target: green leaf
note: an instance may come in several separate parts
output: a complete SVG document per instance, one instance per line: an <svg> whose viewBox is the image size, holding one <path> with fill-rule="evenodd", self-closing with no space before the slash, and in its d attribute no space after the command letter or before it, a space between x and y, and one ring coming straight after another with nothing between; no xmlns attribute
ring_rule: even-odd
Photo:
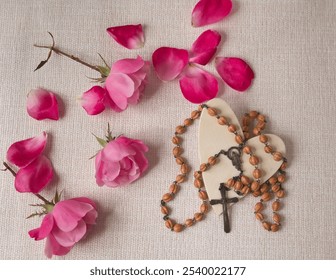
<svg viewBox="0 0 336 280"><path fill-rule="evenodd" d="M96 136L96 135L93 134L93 135L101 146L104 147L107 145L107 141L101 138Z"/></svg>

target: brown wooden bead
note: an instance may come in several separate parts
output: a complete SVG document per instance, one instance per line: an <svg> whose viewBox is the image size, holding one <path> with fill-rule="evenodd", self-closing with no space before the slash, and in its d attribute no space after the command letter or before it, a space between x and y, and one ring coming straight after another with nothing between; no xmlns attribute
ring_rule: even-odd
<svg viewBox="0 0 336 280"><path fill-rule="evenodd" d="M258 122L256 126L256 128L260 130L264 130L266 126L266 123L264 122Z"/></svg>
<svg viewBox="0 0 336 280"><path fill-rule="evenodd" d="M286 176L284 174L280 174L277 178L278 182L282 183L285 182Z"/></svg>
<svg viewBox="0 0 336 280"><path fill-rule="evenodd" d="M202 200L207 200L208 198L207 192L205 191L199 191L199 198Z"/></svg>
<svg viewBox="0 0 336 280"><path fill-rule="evenodd" d="M249 160L250 164L255 166L256 165L259 163L259 158L257 156L253 155L251 156L250 156Z"/></svg>
<svg viewBox="0 0 336 280"><path fill-rule="evenodd" d="M201 213L195 213L194 216L195 220L199 222L200 221L203 219L203 214Z"/></svg>
<svg viewBox="0 0 336 280"><path fill-rule="evenodd" d="M177 145L181 144L182 140L183 139L177 136L174 136L172 139L172 143L176 145Z"/></svg>
<svg viewBox="0 0 336 280"><path fill-rule="evenodd" d="M265 194L264 192L261 196L261 199L266 202L267 200L268 202L271 198L271 194L267 192Z"/></svg>
<svg viewBox="0 0 336 280"><path fill-rule="evenodd" d="M171 219L167 219L165 222L165 226L169 229L172 229L174 225L174 223Z"/></svg>
<svg viewBox="0 0 336 280"><path fill-rule="evenodd" d="M180 232L184 229L183 225L179 224L175 224L173 227L173 231L176 232Z"/></svg>
<svg viewBox="0 0 336 280"><path fill-rule="evenodd" d="M186 180L186 176L182 174L180 174L176 176L176 181L177 183L181 183L185 181Z"/></svg>
<svg viewBox="0 0 336 280"><path fill-rule="evenodd" d="M220 116L217 121L218 121L218 124L221 125L227 125L228 123L227 119L223 116Z"/></svg>
<svg viewBox="0 0 336 280"><path fill-rule="evenodd" d="M253 132L253 134L257 136L258 135L260 135L261 131L259 128L255 127L252 132Z"/></svg>
<svg viewBox="0 0 336 280"><path fill-rule="evenodd" d="M254 119L260 114L256 111L250 111L249 116Z"/></svg>
<svg viewBox="0 0 336 280"><path fill-rule="evenodd" d="M178 165L181 165L185 163L185 162L184 158L180 157L176 157L176 159L175 160Z"/></svg>
<svg viewBox="0 0 336 280"><path fill-rule="evenodd" d="M207 213L209 210L209 204L205 203L202 203L200 207L200 212L203 213Z"/></svg>
<svg viewBox="0 0 336 280"><path fill-rule="evenodd" d="M249 132L245 132L243 133L244 135L245 140L249 139L250 137L250 133Z"/></svg>
<svg viewBox="0 0 336 280"><path fill-rule="evenodd" d="M217 158L213 156L212 156L208 158L208 163L212 166L216 164L217 160Z"/></svg>
<svg viewBox="0 0 336 280"><path fill-rule="evenodd" d="M184 124L185 126L189 126L192 125L193 121L193 119L189 118L188 118L184 120Z"/></svg>
<svg viewBox="0 0 336 280"><path fill-rule="evenodd" d="M168 215L170 211L170 209L166 206L161 206L161 213L165 215Z"/></svg>
<svg viewBox="0 0 336 280"><path fill-rule="evenodd" d="M262 143L267 143L268 139L268 138L265 134L261 134L259 137L259 141Z"/></svg>
<svg viewBox="0 0 336 280"><path fill-rule="evenodd" d="M279 161L283 159L283 157L281 153L279 152L274 152L273 154L273 158L275 161Z"/></svg>
<svg viewBox="0 0 336 280"><path fill-rule="evenodd" d="M193 119L194 120L199 118L201 113L200 111L196 110L194 111L192 111L191 115L191 119Z"/></svg>
<svg viewBox="0 0 336 280"><path fill-rule="evenodd" d="M170 185L169 189L170 193L176 194L179 190L180 189L179 185L175 184L171 184L173 185Z"/></svg>
<svg viewBox="0 0 336 280"><path fill-rule="evenodd" d="M199 179L195 179L194 182L194 186L199 189L203 187L204 187L204 185L203 180Z"/></svg>
<svg viewBox="0 0 336 280"><path fill-rule="evenodd" d="M180 170L182 174L187 174L187 173L189 169L187 165L188 164L182 164Z"/></svg>
<svg viewBox="0 0 336 280"><path fill-rule="evenodd" d="M194 174L194 178L198 179L202 179L202 173L199 171L195 171Z"/></svg>
<svg viewBox="0 0 336 280"><path fill-rule="evenodd" d="M255 197L257 197L261 195L262 193L258 190L253 192L252 191L252 195Z"/></svg>
<svg viewBox="0 0 336 280"><path fill-rule="evenodd" d="M229 132L233 133L236 132L237 129L235 125L233 124L229 125L228 128Z"/></svg>
<svg viewBox="0 0 336 280"><path fill-rule="evenodd" d="M269 191L270 187L266 184L265 183L261 185L260 188L261 193L265 193Z"/></svg>
<svg viewBox="0 0 336 280"><path fill-rule="evenodd" d="M273 232L277 232L279 229L279 225L275 224L272 224L271 227L271 231Z"/></svg>
<svg viewBox="0 0 336 280"><path fill-rule="evenodd" d="M174 198L172 194L171 193L167 193L163 195L162 199L164 202L168 202L172 200Z"/></svg>
<svg viewBox="0 0 336 280"><path fill-rule="evenodd" d="M271 229L271 224L268 222L262 222L263 227L267 230L270 231Z"/></svg>
<svg viewBox="0 0 336 280"><path fill-rule="evenodd" d="M250 181L249 177L248 177L244 175L241 176L241 181L244 185L248 185L250 182Z"/></svg>
<svg viewBox="0 0 336 280"><path fill-rule="evenodd" d="M273 185L277 183L277 177L273 176L268 180L271 185Z"/></svg>
<svg viewBox="0 0 336 280"><path fill-rule="evenodd" d="M209 115L212 116L216 116L217 114L217 110L215 108L209 107L207 110Z"/></svg>
<svg viewBox="0 0 336 280"><path fill-rule="evenodd" d="M265 115L261 114L260 113L257 117L258 121L265 122L266 118Z"/></svg>
<svg viewBox="0 0 336 280"><path fill-rule="evenodd" d="M252 192L258 191L260 189L260 185L257 181L253 181L251 184L251 188Z"/></svg>
<svg viewBox="0 0 336 280"><path fill-rule="evenodd" d="M276 212L277 211L280 209L281 205L279 201L274 201L272 204L272 210Z"/></svg>
<svg viewBox="0 0 336 280"><path fill-rule="evenodd" d="M208 167L206 163L202 163L200 166L200 171L204 172L205 171L209 168Z"/></svg>
<svg viewBox="0 0 336 280"><path fill-rule="evenodd" d="M273 220L276 224L280 224L281 218L279 214L278 213L274 213L273 216Z"/></svg>
<svg viewBox="0 0 336 280"><path fill-rule="evenodd" d="M246 154L251 154L252 151L250 146L246 146L243 148L243 152Z"/></svg>
<svg viewBox="0 0 336 280"><path fill-rule="evenodd" d="M227 183L228 187L232 188L232 186L233 188L235 184L235 180L233 178L229 178L231 179L228 179Z"/></svg>
<svg viewBox="0 0 336 280"><path fill-rule="evenodd" d="M249 117L250 116L244 116L242 119L242 125L245 126L249 126L249 125L251 121Z"/></svg>
<svg viewBox="0 0 336 280"><path fill-rule="evenodd" d="M237 144L242 144L243 142L244 141L242 136L240 135L236 135L235 138L235 142L236 140Z"/></svg>
<svg viewBox="0 0 336 280"><path fill-rule="evenodd" d="M201 105L198 105L198 111L202 112L203 108L207 108L207 105L203 106L203 104L199 104Z"/></svg>
<svg viewBox="0 0 336 280"><path fill-rule="evenodd" d="M234 185L234 189L238 191L240 191L242 189L243 185L244 184L240 181L236 181Z"/></svg>
<svg viewBox="0 0 336 280"><path fill-rule="evenodd" d="M277 193L276 191L276 196L279 198L283 198L285 195L285 191L282 189L280 189Z"/></svg>
<svg viewBox="0 0 336 280"><path fill-rule="evenodd" d="M177 146L173 148L173 155L176 157L180 156L183 152L183 149L180 147Z"/></svg>
<svg viewBox="0 0 336 280"><path fill-rule="evenodd" d="M256 168L255 168L253 172L253 176L256 180L257 179L261 178L262 174L262 171L260 169Z"/></svg>
<svg viewBox="0 0 336 280"><path fill-rule="evenodd" d="M258 212L255 214L256 219L260 221L264 220L264 215L262 213Z"/></svg>
<svg viewBox="0 0 336 280"><path fill-rule="evenodd" d="M275 193L279 191L281 187L280 185L276 184L272 186L272 191Z"/></svg>
<svg viewBox="0 0 336 280"><path fill-rule="evenodd" d="M257 202L259 203L256 203L254 210L255 208L255 212L261 212L264 208L264 206L262 202Z"/></svg>
<svg viewBox="0 0 336 280"><path fill-rule="evenodd" d="M267 153L272 153L273 151L273 150L272 146L268 145L267 144L264 148L264 151Z"/></svg>
<svg viewBox="0 0 336 280"><path fill-rule="evenodd" d="M249 127L247 126L243 126L242 129L243 132L248 132L249 131Z"/></svg>
<svg viewBox="0 0 336 280"><path fill-rule="evenodd" d="M287 167L287 163L285 162L283 162L280 168L280 170L284 171Z"/></svg>
<svg viewBox="0 0 336 280"><path fill-rule="evenodd" d="M179 134L183 134L186 130L186 128L184 126L180 125L181 126L177 126L176 129L176 133Z"/></svg>
<svg viewBox="0 0 336 280"><path fill-rule="evenodd" d="M188 227L191 227L194 223L193 219L188 219L185 221L185 225Z"/></svg>
<svg viewBox="0 0 336 280"><path fill-rule="evenodd" d="M244 186L243 187L241 191L244 195L246 195L250 192L250 188L246 185Z"/></svg>

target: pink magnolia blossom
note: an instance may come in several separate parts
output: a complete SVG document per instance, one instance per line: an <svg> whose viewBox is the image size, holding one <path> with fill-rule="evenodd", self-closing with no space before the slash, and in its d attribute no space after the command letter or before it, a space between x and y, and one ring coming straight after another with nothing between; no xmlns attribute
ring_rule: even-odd
<svg viewBox="0 0 336 280"><path fill-rule="evenodd" d="M49 91L45 90L41 88L38 88L30 91L27 98L27 111L29 115L33 118L37 120L42 120L47 119L58 120L59 116L58 103L55 94Z"/></svg>
<svg viewBox="0 0 336 280"><path fill-rule="evenodd" d="M148 151L148 147L141 141L121 136L107 143L105 147L96 155L95 164L96 173L95 175L98 186L118 187L119 186L128 184L138 179L148 167L148 161L144 154L144 153Z"/></svg>
<svg viewBox="0 0 336 280"><path fill-rule="evenodd" d="M42 154L42 153L45 148L47 139L47 135L44 131L43 134L39 136L16 142L11 145L7 151L7 160L20 168L16 175L14 184L17 191L20 192L25 192L38 193L47 186L53 177L53 169L50 160Z"/></svg>
<svg viewBox="0 0 336 280"><path fill-rule="evenodd" d="M137 49L143 47L144 43L144 35L141 23L137 25L131 25L119 26L111 27L107 28L107 32L116 42L125 47L129 49Z"/></svg>
<svg viewBox="0 0 336 280"><path fill-rule="evenodd" d="M73 247L76 243L83 239L90 227L95 224L97 216L98 215L96 206L94 202L88 198L84 197L75 198L61 201L54 205L49 205L50 209L47 214L43 219L40 227L29 231L30 237L35 239L36 241L41 240L46 238L45 253L48 258L50 258L54 255L61 256L66 255Z"/></svg>
<svg viewBox="0 0 336 280"><path fill-rule="evenodd" d="M254 72L247 63L243 60L239 58L233 57L216 57L216 69L223 80L232 88L238 91L244 91L249 88L254 78Z"/></svg>
<svg viewBox="0 0 336 280"><path fill-rule="evenodd" d="M221 20L225 17L231 12L232 8L232 0L200 0L195 6L192 12L192 26L197 27L203 26L217 22Z"/></svg>

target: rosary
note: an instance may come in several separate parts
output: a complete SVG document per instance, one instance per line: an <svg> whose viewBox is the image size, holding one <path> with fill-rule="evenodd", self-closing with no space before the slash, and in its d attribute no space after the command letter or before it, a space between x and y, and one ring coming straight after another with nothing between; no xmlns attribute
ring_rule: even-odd
<svg viewBox="0 0 336 280"><path fill-rule="evenodd" d="M185 119L183 125L177 126L172 141L175 146L173 149L173 154L177 164L180 166L180 172L169 188L169 192L163 195L161 202L161 211L164 216L165 226L172 231L176 232L180 232L189 227L204 219L206 214L209 210L209 205L221 204L224 223L224 230L226 233L230 232L230 226L228 214L228 206L239 201L238 197L227 198L227 192L233 190L240 198L250 193L255 197L260 197L260 201L255 204L254 211L255 216L267 231L277 232L279 230L281 218L278 212L281 206L280 201L285 195L282 185L285 180L285 170L287 166L287 159L270 145L267 135L262 133L266 126L266 117L255 110L245 114L242 119L242 127L243 135L240 135L236 126L231 123L229 119L219 113L217 109L202 103L197 110L192 112L190 118ZM186 219L183 223L177 223L170 217L171 209L167 204L174 199L180 189L180 184L186 181L188 173L190 172L186 159L182 157L183 151L181 146L182 140L181 135L185 133L187 129L195 120L199 119L203 110L206 110L210 116L216 118L219 126L226 126L237 144L227 150L221 150L208 158L207 162L201 164L199 170L194 172L194 186L198 191L198 195L202 202L199 211L194 214L194 217ZM223 155L227 157L239 174L227 180L227 182L220 183L218 187L221 197L220 199L209 199L204 183L202 174L218 163ZM255 120L256 124L252 130L253 135L258 136L259 140L264 146L264 152L268 154L275 161L281 163L280 168L268 180L263 183L260 180L263 175L263 170L259 168L260 158L256 156L252 147L246 144L247 140L251 138L251 134L248 129ZM245 175L242 169L242 152L249 156L249 163L253 166L252 179ZM273 222L266 221L263 213L264 203L271 200L274 195L277 198L272 202L273 218Z"/></svg>

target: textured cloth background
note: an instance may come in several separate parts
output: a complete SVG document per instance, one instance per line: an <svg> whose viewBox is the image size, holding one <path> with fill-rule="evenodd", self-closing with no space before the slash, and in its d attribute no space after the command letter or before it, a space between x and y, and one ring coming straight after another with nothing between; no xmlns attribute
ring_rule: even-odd
<svg viewBox="0 0 336 280"><path fill-rule="evenodd" d="M336 259L336 248L335 135L336 5L334 0L312 0L234 1L234 12L226 19L210 26L199 28L190 27L191 11L197 0L171 1L124 0L38 1L17 0L13 1L1 1L0 18L0 74L1 78L0 95L0 158L5 159L6 150L12 142L37 135L45 130L50 135L46 154L52 161L57 175L51 186L42 193L51 198L56 186L64 191L65 198L87 196L98 202L99 214L97 224L85 240L76 245L64 259ZM224 235L222 219L211 212L204 221L180 234L175 234L165 229L159 205L161 197L168 189L178 170L171 154L172 146L170 140L176 126L186 118L195 107L183 98L177 82L161 83L152 72L149 85L140 103L119 114L109 111L94 117L87 116L76 98L93 85L85 76L94 77L96 73L63 57L54 55L46 66L34 73L35 66L47 56L47 50L33 48L33 43L50 44L50 39L46 31L52 32L58 46L94 64L101 63L98 52L110 62L123 58L139 55L148 60L155 49L162 46L189 48L198 35L209 27L218 31L224 36L217 55L242 57L250 63L256 74L254 84L248 92L239 95L221 82L219 96L229 103L239 118L247 111L255 108L269 117L267 132L279 135L287 145L288 179L285 186L288 195L284 201L282 230L275 234L266 232L254 218L253 209L257 199L250 196L234 206L231 214L232 232ZM128 187L114 189L96 187L93 160L88 160L100 147L91 134L103 135L109 121L115 135L123 134L129 137L141 139L149 145L150 170L140 179ZM27 231L40 225L40 218L25 219L34 209L27 205L38 201L33 195L15 193L12 176L8 173L0 173L0 259L44 259L44 241L37 242L29 238ZM34 87L43 87L56 92L62 101L62 118L57 122L32 120L25 111L26 94ZM138 50L128 50L118 45L106 34L105 29L110 26L143 23L146 37L145 47ZM173 203L174 211L172 215L182 221L198 210L200 201L190 179ZM195 168L199 163L197 157L197 125L186 133L186 155ZM214 73L214 61L205 68Z"/></svg>

